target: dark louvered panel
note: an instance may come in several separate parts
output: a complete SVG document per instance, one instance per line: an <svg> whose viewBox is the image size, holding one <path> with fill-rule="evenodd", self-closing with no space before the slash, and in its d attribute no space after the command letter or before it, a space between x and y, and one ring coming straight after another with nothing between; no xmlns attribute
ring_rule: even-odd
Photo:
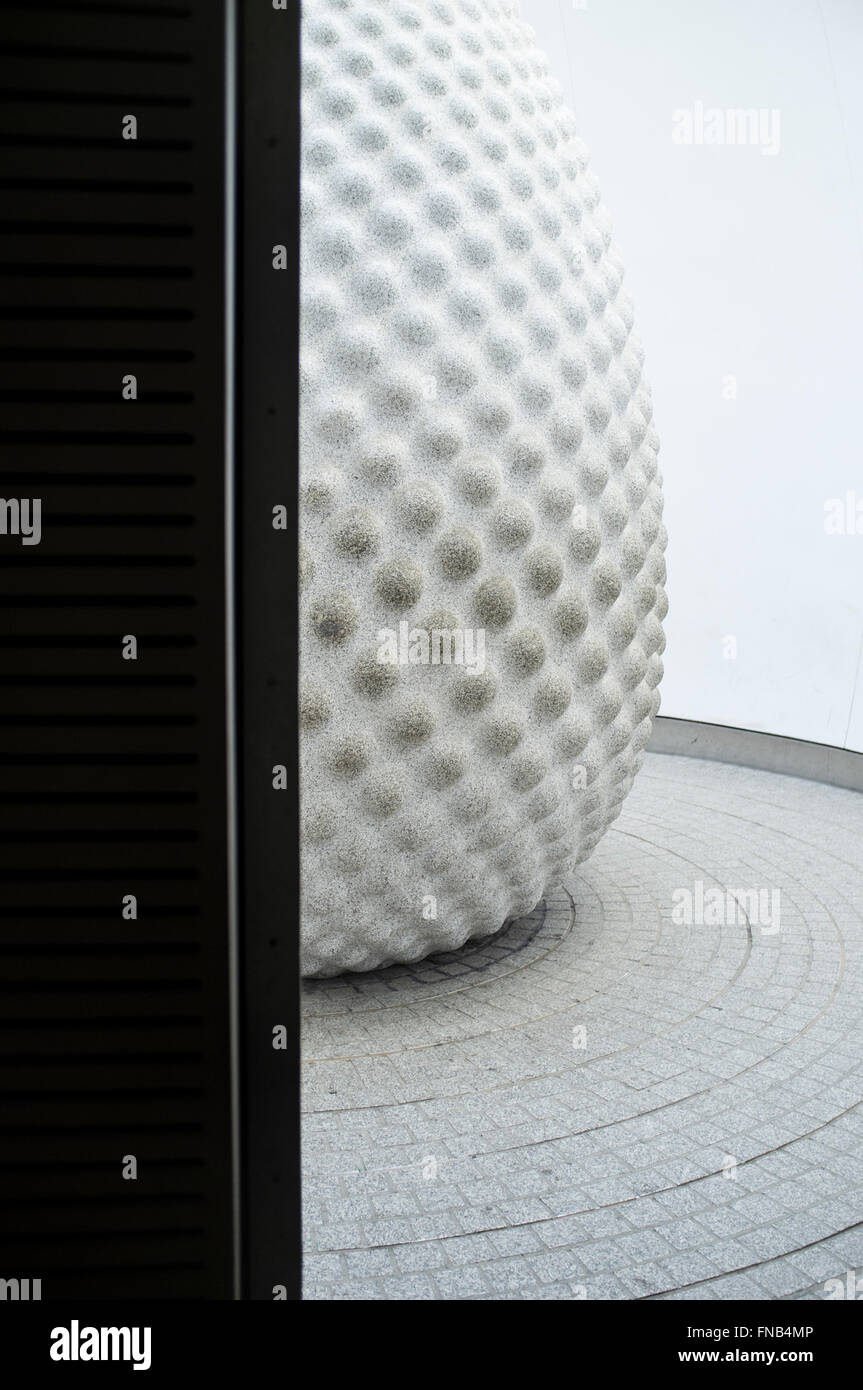
<svg viewBox="0 0 863 1390"><path fill-rule="evenodd" d="M0 1277L41 1278L42 1296L229 1297L233 1287L224 596L224 14L217 0L177 3L0 2L0 498L41 498L41 542L27 547L12 533L0 539ZM124 636L137 638L138 660L122 659ZM138 118L138 140L121 138L127 115ZM137 897L137 920L122 917L126 895ZM137 1180L122 1176L127 1154L137 1158ZM137 399L122 399L127 376L137 379Z"/></svg>

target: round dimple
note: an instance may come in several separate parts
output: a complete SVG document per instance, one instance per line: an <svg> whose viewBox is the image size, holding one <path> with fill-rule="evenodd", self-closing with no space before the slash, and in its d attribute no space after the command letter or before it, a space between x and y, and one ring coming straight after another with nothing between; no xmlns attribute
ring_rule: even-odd
<svg viewBox="0 0 863 1390"><path fill-rule="evenodd" d="M474 271L485 271L494 264L497 256L493 241L488 237L478 233L469 233L462 237L460 245L462 258Z"/></svg>
<svg viewBox="0 0 863 1390"><path fill-rule="evenodd" d="M626 526L629 516L629 508L625 497L621 489L615 483L611 483L605 488L599 503L599 513L603 526L608 534L615 536L619 536Z"/></svg>
<svg viewBox="0 0 863 1390"><path fill-rule="evenodd" d="M462 85L472 92L480 90L483 84L483 77L479 68L474 64L467 62L462 62L457 67L456 74Z"/></svg>
<svg viewBox="0 0 863 1390"><path fill-rule="evenodd" d="M412 417L419 409L422 399L422 384L414 375L404 372L393 374L381 382L376 388L373 395L374 404L386 427L406 428Z"/></svg>
<svg viewBox="0 0 863 1390"><path fill-rule="evenodd" d="M512 373L520 364L523 358L525 349L517 337L511 332L498 330L489 334L484 343L484 353L491 367L505 375Z"/></svg>
<svg viewBox="0 0 863 1390"><path fill-rule="evenodd" d="M620 723L615 721L607 730L604 740L604 750L606 758L613 759L618 755L629 745L631 738L631 730L627 722ZM621 789L620 795L612 799L623 800L623 790Z"/></svg>
<svg viewBox="0 0 863 1390"><path fill-rule="evenodd" d="M563 277L559 266L552 261L539 257L534 260L532 267L532 276L536 283L543 292L549 295L555 295L560 288Z"/></svg>
<svg viewBox="0 0 863 1390"><path fill-rule="evenodd" d="M586 348L588 357L596 371L601 374L607 370L611 360L611 350L604 338L595 332L589 332L586 341ZM595 313L600 313L605 303L605 297L603 291L586 282L585 292Z"/></svg>
<svg viewBox="0 0 863 1390"><path fill-rule="evenodd" d="M450 351L438 357L435 370L438 388L442 394L451 399L458 400L473 388L477 380L477 373L471 358L462 353Z"/></svg>
<svg viewBox="0 0 863 1390"><path fill-rule="evenodd" d="M357 101L352 91L343 85L333 84L322 89L319 98L321 113L338 122L348 119L357 111Z"/></svg>
<svg viewBox="0 0 863 1390"><path fill-rule="evenodd" d="M523 749L512 761L509 771L509 783L516 791L525 792L533 790L542 782L549 770L548 762L541 750L535 747Z"/></svg>
<svg viewBox="0 0 863 1390"><path fill-rule="evenodd" d="M310 140L303 145L302 157L308 166L317 170L324 170L336 162L338 155L338 149L335 142L325 137L317 137Z"/></svg>
<svg viewBox="0 0 863 1390"><path fill-rule="evenodd" d="M522 281L514 277L508 276L500 280L497 287L498 297L502 307L509 313L516 314L524 310L530 299L530 290Z"/></svg>
<svg viewBox="0 0 863 1390"><path fill-rule="evenodd" d="M591 706L596 726L602 728L616 718L622 707L623 694L619 686L615 681L605 680L592 693Z"/></svg>
<svg viewBox="0 0 863 1390"><path fill-rule="evenodd" d="M464 528L454 528L441 536L437 548L437 554L441 569L445 576L454 583L468 578L478 570L483 561L483 549L481 540L475 533Z"/></svg>
<svg viewBox="0 0 863 1390"><path fill-rule="evenodd" d="M546 784L537 790L527 806L526 811L528 820L535 824L545 821L561 804L564 798L560 788L553 784Z"/></svg>
<svg viewBox="0 0 863 1390"><path fill-rule="evenodd" d="M583 426L580 416L573 410L560 409L551 421L549 428L549 436L557 452L564 457L569 457L575 454L579 448L583 437Z"/></svg>
<svg viewBox="0 0 863 1390"><path fill-rule="evenodd" d="M584 409L587 422L591 429L596 433L601 433L607 426L611 417L611 408L607 399L598 393L592 392L584 397Z"/></svg>
<svg viewBox="0 0 863 1390"><path fill-rule="evenodd" d="M390 177L393 183L406 193L411 193L425 185L426 177L423 167L418 161L406 155L398 155L390 162L389 169Z"/></svg>
<svg viewBox="0 0 863 1390"><path fill-rule="evenodd" d="M645 572L648 573L658 586L664 585L667 577L667 570L664 556L659 550L654 550L645 560Z"/></svg>
<svg viewBox="0 0 863 1390"><path fill-rule="evenodd" d="M643 536L645 541L648 545L652 544L658 535L661 523L659 515L651 509L646 506L641 511L639 519Z"/></svg>
<svg viewBox="0 0 863 1390"><path fill-rule="evenodd" d="M343 376L363 379L381 367L382 356L379 344L375 335L367 329L349 329L348 331L335 337L328 353L328 360L331 367L335 372Z"/></svg>
<svg viewBox="0 0 863 1390"><path fill-rule="evenodd" d="M340 837L333 850L333 858L330 862L337 873L352 876L360 873L365 869L367 862L367 855L361 838L358 834L345 837Z"/></svg>
<svg viewBox="0 0 863 1390"><path fill-rule="evenodd" d="M339 647L347 643L356 631L359 621L359 613L356 605L350 595L340 590L322 595L311 604L309 611L309 621L312 629L321 642L330 647Z"/></svg>
<svg viewBox="0 0 863 1390"><path fill-rule="evenodd" d="M591 573L590 580L591 593L597 604L606 607L614 603L622 591L622 579L618 567L609 557L601 556L596 562Z"/></svg>
<svg viewBox="0 0 863 1390"><path fill-rule="evenodd" d="M400 250L409 242L414 232L413 222L405 208L397 203L386 203L372 210L368 220L368 232L372 242L384 250Z"/></svg>
<svg viewBox="0 0 863 1390"><path fill-rule="evenodd" d="M419 436L418 443L421 454L431 462L440 463L448 462L456 456L462 447L463 439L462 429L457 421L435 418L428 421Z"/></svg>
<svg viewBox="0 0 863 1390"><path fill-rule="evenodd" d="M321 412L317 422L317 431L321 439L335 451L346 450L358 436L362 428L363 420L362 407L357 403L351 401Z"/></svg>
<svg viewBox="0 0 863 1390"><path fill-rule="evenodd" d="M416 80L419 88L430 97L439 99L447 95L448 85L439 74L429 69L423 69L417 72Z"/></svg>
<svg viewBox="0 0 863 1390"><path fill-rule="evenodd" d="M444 35L432 32L425 35L425 46L436 57L442 61L449 61L453 55L453 45ZM451 7L447 5L433 5L432 9L436 17L443 22L451 24L453 20Z"/></svg>
<svg viewBox="0 0 863 1390"><path fill-rule="evenodd" d="M488 394L479 397L472 412L472 417L479 432L489 439L495 439L508 431L512 423L512 410L504 398Z"/></svg>
<svg viewBox="0 0 863 1390"><path fill-rule="evenodd" d="M408 5L399 3L394 6L394 17L399 25L406 29L415 31L420 29L422 25L422 21L419 12L413 5Z"/></svg>
<svg viewBox="0 0 863 1390"><path fill-rule="evenodd" d="M458 468L454 479L456 488L463 500L475 506L485 506L491 503L499 494L501 483L500 469L490 456L476 454L465 460Z"/></svg>
<svg viewBox="0 0 863 1390"><path fill-rule="evenodd" d="M647 658L638 645L632 644L626 649L618 660L616 668L619 680L625 690L634 690L644 678L647 670Z"/></svg>
<svg viewBox="0 0 863 1390"><path fill-rule="evenodd" d="M496 509L491 522L491 531L494 538L501 547L513 550L522 549L530 539L535 528L535 523L532 510L527 502L520 498L510 496Z"/></svg>
<svg viewBox="0 0 863 1390"><path fill-rule="evenodd" d="M375 587L378 597L386 607L400 611L406 611L419 601L423 588L423 575L421 569L408 555L396 555L380 566L375 574Z"/></svg>
<svg viewBox="0 0 863 1390"><path fill-rule="evenodd" d="M521 379L518 385L518 397L523 408L528 415L536 417L543 415L550 407L554 399L554 391L551 384L546 380L533 374L525 374Z"/></svg>
<svg viewBox="0 0 863 1390"><path fill-rule="evenodd" d="M471 198L477 210L483 213L492 213L498 211L502 201L500 193L494 184L480 179L474 182L469 190Z"/></svg>
<svg viewBox="0 0 863 1390"><path fill-rule="evenodd" d="M651 662L656 661L656 666L654 672L650 675L650 679L654 681L653 691L650 706L649 713L653 718L657 713L661 702L661 698L658 689L655 688L662 679L663 671L663 663L659 657L655 656L650 659Z"/></svg>
<svg viewBox="0 0 863 1390"><path fill-rule="evenodd" d="M370 265L357 272L352 281L351 286L353 296L359 307L373 318L383 316L397 301L397 290L392 274L386 267Z"/></svg>
<svg viewBox="0 0 863 1390"><path fill-rule="evenodd" d="M359 457L358 464L361 474L374 488L390 488L396 486L403 475L406 464L406 452L402 443L393 437L376 439L368 444Z"/></svg>
<svg viewBox="0 0 863 1390"><path fill-rule="evenodd" d="M506 575L495 574L490 576L479 585L474 597L474 607L481 624L493 630L503 629L512 619L517 609L517 594L514 584Z"/></svg>
<svg viewBox="0 0 863 1390"><path fill-rule="evenodd" d="M432 295L441 290L448 282L451 272L447 253L432 247L424 247L416 252L408 262L408 267L417 290L426 295Z"/></svg>
<svg viewBox="0 0 863 1390"><path fill-rule="evenodd" d="M331 222L324 225L312 241L310 249L310 260L318 269L332 271L342 271L356 259L357 247L352 227Z"/></svg>
<svg viewBox="0 0 863 1390"><path fill-rule="evenodd" d="M561 524L571 517L576 498L576 491L570 476L559 470L550 470L542 480L539 496L539 509L552 523Z"/></svg>
<svg viewBox="0 0 863 1390"><path fill-rule="evenodd" d="M561 554L553 544L547 542L537 546L528 554L525 565L525 577L528 588L539 598L548 598L558 590L564 578L564 563Z"/></svg>
<svg viewBox="0 0 863 1390"><path fill-rule="evenodd" d="M544 720L557 720L567 711L572 699L572 686L567 676L561 672L550 672L542 677L534 694L533 707L538 718Z"/></svg>
<svg viewBox="0 0 863 1390"><path fill-rule="evenodd" d="M404 791L396 775L388 772L379 772L369 778L362 790L363 803L369 814L378 819L385 819L392 815L404 804L405 796Z"/></svg>
<svg viewBox="0 0 863 1390"><path fill-rule="evenodd" d="M434 317L421 309L406 310L397 316L393 323L393 329L401 341L410 348L421 349L431 348L439 336L439 326Z"/></svg>
<svg viewBox="0 0 863 1390"><path fill-rule="evenodd" d="M580 565L590 565L595 560L601 545L601 534L595 521L591 516L575 514L573 518L568 535L568 551L573 560Z"/></svg>
<svg viewBox="0 0 863 1390"><path fill-rule="evenodd" d="M516 631L508 641L506 649L506 657L509 668L517 677L522 679L535 675L543 666L547 653L546 643L541 631L533 626L525 626Z"/></svg>
<svg viewBox="0 0 863 1390"><path fill-rule="evenodd" d="M448 301L448 311L456 328L465 335L472 336L478 334L485 325L491 314L491 307L485 294L477 288L466 284L458 288Z"/></svg>
<svg viewBox="0 0 863 1390"><path fill-rule="evenodd" d="M634 639L638 628L637 618L630 604L624 600L620 601L609 616L606 626L605 631L610 648L614 651L624 651Z"/></svg>
<svg viewBox="0 0 863 1390"><path fill-rule="evenodd" d="M509 709L499 711L490 717L482 731L482 744L486 751L493 755L507 757L522 741L525 734L525 722L522 713L518 710Z"/></svg>
<svg viewBox="0 0 863 1390"><path fill-rule="evenodd" d="M399 518L405 529L418 535L426 535L433 531L439 524L446 510L446 503L442 491L435 483L416 481L406 485L396 497L396 507Z"/></svg>
<svg viewBox="0 0 863 1390"><path fill-rule="evenodd" d="M404 702L390 717L390 728L395 739L406 747L415 747L426 741L434 731L436 724L435 714L430 704L423 697L416 696Z"/></svg>
<svg viewBox="0 0 863 1390"><path fill-rule="evenodd" d="M461 208L458 200L445 190L438 189L426 199L426 212L429 221L441 231L450 232L459 224L461 217Z"/></svg>
<svg viewBox="0 0 863 1390"><path fill-rule="evenodd" d="M392 110L401 106L407 98L407 93L403 84L390 78L377 78L370 85L371 95L376 104L386 109Z"/></svg>
<svg viewBox="0 0 863 1390"><path fill-rule="evenodd" d="M364 771L371 761L373 749L371 740L364 735L348 733L333 741L327 751L327 765L331 773L338 777L351 780Z"/></svg>
<svg viewBox="0 0 863 1390"><path fill-rule="evenodd" d="M629 578L638 574L644 565L647 553L646 548L642 540L635 531L627 530L621 538L620 545L620 562L622 570Z"/></svg>
<svg viewBox="0 0 863 1390"><path fill-rule="evenodd" d="M449 743L432 750L423 767L423 775L427 784L434 789L440 791L452 786L462 778L468 770L469 762L468 751L461 745Z"/></svg>
<svg viewBox="0 0 863 1390"><path fill-rule="evenodd" d="M580 711L574 712L570 711L558 727L555 744L556 751L562 762L578 757L582 752L590 739L591 731L590 724L585 714Z"/></svg>
<svg viewBox="0 0 863 1390"><path fill-rule="evenodd" d="M593 448L586 448L580 453L576 466L576 475L583 490L589 497L594 498L599 497L608 483L609 477L609 469L607 461L601 452Z"/></svg>
<svg viewBox="0 0 863 1390"><path fill-rule="evenodd" d="M634 688L630 703L631 714L634 719L642 720L650 715L652 708L652 687L648 684L647 672L642 681Z"/></svg>
<svg viewBox="0 0 863 1390"><path fill-rule="evenodd" d="M450 103L449 110L453 122L463 130L475 130L481 119L479 112L474 104L457 95Z"/></svg>
<svg viewBox="0 0 863 1390"><path fill-rule="evenodd" d="M385 128L382 124L376 121L364 120L354 125L352 133L353 141L356 148L364 154L371 156L378 154L386 148L389 142L389 137Z"/></svg>
<svg viewBox="0 0 863 1390"><path fill-rule="evenodd" d="M387 826L388 839L396 848L409 855L420 849L427 837L422 823L418 817L411 815L407 815Z"/></svg>
<svg viewBox="0 0 863 1390"><path fill-rule="evenodd" d="M493 95L486 98L484 105L487 112L493 119L503 124L507 123L510 119L510 112L506 103L498 96ZM515 139L516 132L513 133Z"/></svg>
<svg viewBox="0 0 863 1390"><path fill-rule="evenodd" d="M640 644L643 650L648 657L654 652L660 652L664 649L665 641L661 624L653 614L649 613L644 617L639 638Z"/></svg>
<svg viewBox="0 0 863 1390"><path fill-rule="evenodd" d="M499 682L494 672L489 668L481 673L460 673L452 689L450 697L452 705L461 715L473 715L485 708L494 700Z"/></svg>
<svg viewBox="0 0 863 1390"><path fill-rule="evenodd" d="M355 507L343 513L336 518L332 531L333 548L341 555L348 559L361 560L373 555L379 550L381 538L381 528L373 514L367 508Z"/></svg>
<svg viewBox="0 0 863 1390"><path fill-rule="evenodd" d="M577 639L585 631L588 621L588 611L587 604L581 593L574 589L569 589L560 595L554 607L552 618L554 626L561 639L567 642Z"/></svg>
<svg viewBox="0 0 863 1390"><path fill-rule="evenodd" d="M607 644L599 634L588 633L583 638L576 653L575 668L581 682L585 685L592 685L599 681L607 669L609 662L609 654Z"/></svg>
<svg viewBox="0 0 863 1390"><path fill-rule="evenodd" d="M541 352L550 352L558 346L560 339L560 332L557 323L549 317L534 313L527 321L527 328L534 346Z"/></svg>
<svg viewBox="0 0 863 1390"><path fill-rule="evenodd" d="M352 676L353 688L368 699L377 699L392 692L398 683L398 668L394 663L379 660L377 651L373 650L361 654L354 666Z"/></svg>
<svg viewBox="0 0 863 1390"><path fill-rule="evenodd" d="M299 721L302 729L309 732L316 732L328 724L332 716L332 701L330 695L322 685L312 680L302 680L299 696Z"/></svg>
<svg viewBox="0 0 863 1390"><path fill-rule="evenodd" d="M470 168L470 156L465 147L454 141L440 142L435 151L435 159L443 174L451 179L463 174Z"/></svg>
<svg viewBox="0 0 863 1390"><path fill-rule="evenodd" d="M459 786L453 798L452 809L455 819L465 824L473 824L487 814L494 802L494 794L490 785L477 778L470 778Z"/></svg>
<svg viewBox="0 0 863 1390"><path fill-rule="evenodd" d="M331 48L338 43L340 35L336 26L327 20L317 20L306 25L304 33L304 38L306 43L324 48Z"/></svg>

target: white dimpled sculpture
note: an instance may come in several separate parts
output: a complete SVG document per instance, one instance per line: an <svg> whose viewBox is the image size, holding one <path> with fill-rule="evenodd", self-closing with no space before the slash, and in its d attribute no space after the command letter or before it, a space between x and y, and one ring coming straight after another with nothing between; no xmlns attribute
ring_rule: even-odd
<svg viewBox="0 0 863 1390"><path fill-rule="evenodd" d="M416 960L492 933L526 912L588 856L617 814L641 763L659 702L666 539L650 395L621 266L584 146L527 26L511 0L304 0L302 205L301 646L303 973L320 977Z"/></svg>

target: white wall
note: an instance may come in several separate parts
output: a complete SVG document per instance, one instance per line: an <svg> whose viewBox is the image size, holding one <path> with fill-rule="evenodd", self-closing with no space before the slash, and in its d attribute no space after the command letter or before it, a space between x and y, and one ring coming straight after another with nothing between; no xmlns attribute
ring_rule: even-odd
<svg viewBox="0 0 863 1390"><path fill-rule="evenodd" d="M854 492L863 505L863 0L585 0L521 0L522 17L533 26L580 123L614 226L647 355L665 483L670 605L662 713L705 720L863 749L863 533L826 535L824 502ZM778 154L764 154L758 145L677 144L672 140L673 112L700 103L706 108L779 109ZM736 660L723 656L727 636L737 638Z"/></svg>

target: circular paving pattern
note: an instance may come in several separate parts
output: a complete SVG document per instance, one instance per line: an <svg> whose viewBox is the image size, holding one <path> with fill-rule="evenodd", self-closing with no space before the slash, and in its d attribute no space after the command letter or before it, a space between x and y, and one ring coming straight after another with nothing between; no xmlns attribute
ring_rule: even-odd
<svg viewBox="0 0 863 1390"><path fill-rule="evenodd" d="M306 1299L768 1299L836 1297L835 1280L863 1273L863 801L855 792L763 772L680 757L649 755L619 820L587 862L530 914L495 935L420 963L305 984L304 1130L305 1292Z"/></svg>

